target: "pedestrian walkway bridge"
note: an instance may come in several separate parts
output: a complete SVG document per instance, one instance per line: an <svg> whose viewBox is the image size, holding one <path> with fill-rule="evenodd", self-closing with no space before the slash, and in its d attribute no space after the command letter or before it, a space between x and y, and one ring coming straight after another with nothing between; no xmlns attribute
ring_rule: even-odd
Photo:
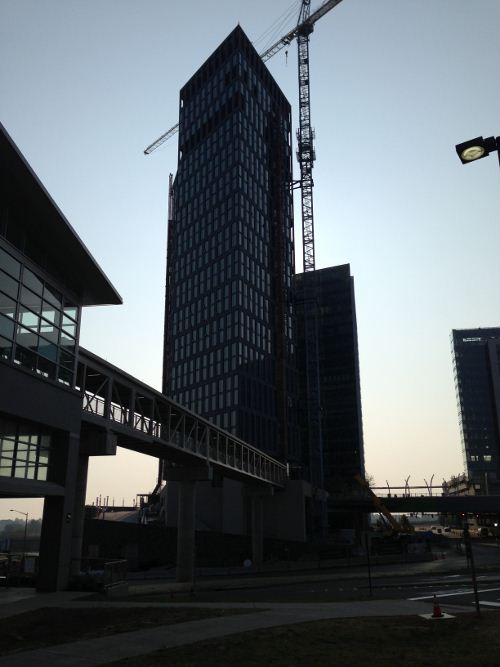
<svg viewBox="0 0 500 667"><path fill-rule="evenodd" d="M91 453L100 454L114 454L108 434L116 435L118 446L139 452L183 466L210 466L221 475L252 483L266 483L278 487L284 486L288 473L287 466L189 410L85 349L79 348L77 388L83 394L83 428L87 435Z"/></svg>
<svg viewBox="0 0 500 667"><path fill-rule="evenodd" d="M451 513L455 514L468 513L500 512L500 495L464 495L460 496L448 495L409 495L407 496L395 496L387 497L379 496L379 499L388 510L393 513L425 512L430 513ZM328 512L339 512L348 511L368 513L377 513L379 510L371 498L361 495L354 495L350 496L331 496L328 500Z"/></svg>

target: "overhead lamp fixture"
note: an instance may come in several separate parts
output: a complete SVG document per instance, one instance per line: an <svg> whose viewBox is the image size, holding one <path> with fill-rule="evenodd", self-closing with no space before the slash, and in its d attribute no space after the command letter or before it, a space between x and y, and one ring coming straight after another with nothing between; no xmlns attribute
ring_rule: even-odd
<svg viewBox="0 0 500 667"><path fill-rule="evenodd" d="M455 147L459 158L464 165L487 156L492 152L499 150L500 144L500 137L492 137L485 138L479 137L459 144ZM499 161L500 159L500 152L499 154Z"/></svg>

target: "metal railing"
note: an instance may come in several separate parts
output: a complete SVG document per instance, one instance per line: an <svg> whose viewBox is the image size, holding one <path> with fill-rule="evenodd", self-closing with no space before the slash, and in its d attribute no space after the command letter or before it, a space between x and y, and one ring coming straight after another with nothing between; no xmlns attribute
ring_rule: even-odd
<svg viewBox="0 0 500 667"><path fill-rule="evenodd" d="M287 466L204 419L197 416L162 395L149 397L152 401L160 401L163 414L161 419L154 419L115 402L108 401L86 389L83 393L83 410L146 435L172 447L180 449L208 462L275 485L283 486L288 476Z"/></svg>

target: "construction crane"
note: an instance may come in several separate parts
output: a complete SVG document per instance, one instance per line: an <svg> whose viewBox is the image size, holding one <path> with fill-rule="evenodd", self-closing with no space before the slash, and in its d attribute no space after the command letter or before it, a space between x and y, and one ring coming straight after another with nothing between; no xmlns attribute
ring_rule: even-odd
<svg viewBox="0 0 500 667"><path fill-rule="evenodd" d="M310 0L302 0L298 21L295 27L260 55L264 63L296 39L298 46L299 119L299 127L297 131L297 156L300 166L300 177L303 245L303 264L304 272L315 271L313 204L313 183L312 172L315 155L313 143L314 135L311 125L309 71L309 38L314 29L315 23L343 0L326 0L314 12L310 14ZM157 139L144 150L144 154L149 155L179 131L179 124L177 123Z"/></svg>

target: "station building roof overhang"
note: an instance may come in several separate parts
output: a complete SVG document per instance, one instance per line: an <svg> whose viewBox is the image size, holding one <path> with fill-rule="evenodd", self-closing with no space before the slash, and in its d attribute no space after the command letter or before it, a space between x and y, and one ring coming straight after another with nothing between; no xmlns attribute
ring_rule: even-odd
<svg viewBox="0 0 500 667"><path fill-rule="evenodd" d="M53 250L58 247L57 258L58 268L66 275L67 286L79 296L83 306L122 304L122 299L107 277L38 178L0 122L0 172L2 184L17 203L21 202L24 209L33 211L36 222L29 230L30 235L40 247Z"/></svg>

